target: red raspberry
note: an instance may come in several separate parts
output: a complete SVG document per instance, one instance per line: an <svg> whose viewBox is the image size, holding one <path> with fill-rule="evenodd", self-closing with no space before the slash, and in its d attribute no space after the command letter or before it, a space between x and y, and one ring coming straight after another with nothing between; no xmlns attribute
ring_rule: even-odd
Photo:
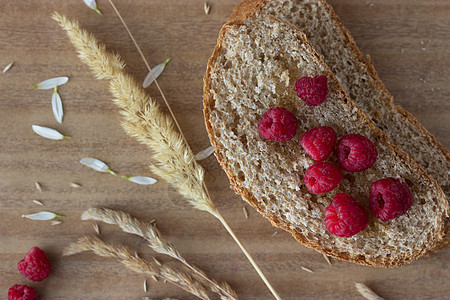
<svg viewBox="0 0 450 300"><path fill-rule="evenodd" d="M329 192L336 188L340 182L342 178L342 174L337 166L331 163L327 162L317 162L308 168L305 173L304 180L305 184L309 191L315 194L324 193Z"/></svg>
<svg viewBox="0 0 450 300"><path fill-rule="evenodd" d="M361 135L355 134L349 134L342 137L340 141L338 142L336 151L337 159L339 164L342 169L348 172L360 172L366 170L370 168L375 164L377 157L378 153L376 148L374 144L367 138Z"/></svg>
<svg viewBox="0 0 450 300"><path fill-rule="evenodd" d="M16 284L10 288L8 292L8 300L37 300L38 298L36 293L34 289L31 287L24 285L18 285Z"/></svg>
<svg viewBox="0 0 450 300"><path fill-rule="evenodd" d="M258 129L260 136L267 139L276 141L280 142L287 141L293 138L296 132L298 126L298 122L296 117L288 110L284 108L280 107L272 107L262 116L258 123Z"/></svg>
<svg viewBox="0 0 450 300"><path fill-rule="evenodd" d="M47 277L50 273L50 263L45 254L42 250L37 247L33 247L26 255L24 259L19 262L17 267L20 273L29 279L33 281L41 281Z"/></svg>
<svg viewBox="0 0 450 300"><path fill-rule="evenodd" d="M317 75L312 78L306 76L299 79L295 82L294 88L297 93L298 97L299 97L309 106L317 106L321 104L326 100L328 92L327 81L327 77L323 75Z"/></svg>
<svg viewBox="0 0 450 300"><path fill-rule="evenodd" d="M369 200L370 204L370 208L375 217L384 222L394 219L404 214L412 205L412 195L407 184L403 180L390 177L373 182L370 187L370 195Z"/></svg>
<svg viewBox="0 0 450 300"><path fill-rule="evenodd" d="M333 149L337 139L337 135L335 131L330 127L323 126L314 128L308 131L302 136L301 141L301 145L304 149L310 156L313 160L318 161L326 160L331 153Z"/></svg>
<svg viewBox="0 0 450 300"><path fill-rule="evenodd" d="M325 225L328 231L333 234L340 237L350 237L362 231L367 227L369 219L368 213L351 197L343 193L337 193L332 202L325 210Z"/></svg>

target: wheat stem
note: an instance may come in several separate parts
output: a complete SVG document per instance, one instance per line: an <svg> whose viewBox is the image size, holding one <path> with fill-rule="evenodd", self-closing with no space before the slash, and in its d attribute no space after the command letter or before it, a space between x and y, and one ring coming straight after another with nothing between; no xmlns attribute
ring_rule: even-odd
<svg viewBox="0 0 450 300"><path fill-rule="evenodd" d="M269 289L275 298L281 300L280 296L278 294L274 288L271 285L259 267L250 254L244 246L237 237L221 214L219 213L217 217L225 228L233 238L240 248L252 265L260 277Z"/></svg>

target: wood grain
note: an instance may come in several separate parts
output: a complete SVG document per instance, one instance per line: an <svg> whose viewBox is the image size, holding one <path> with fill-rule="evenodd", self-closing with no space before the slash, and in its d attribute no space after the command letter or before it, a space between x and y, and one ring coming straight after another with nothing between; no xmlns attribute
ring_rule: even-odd
<svg viewBox="0 0 450 300"><path fill-rule="evenodd" d="M103 206L125 210L144 220L157 219L163 236L174 243L184 256L216 279L226 281L236 290L241 299L272 299L271 295L231 238L212 216L195 210L162 180L152 186L140 186L110 175L97 173L79 164L82 157L97 157L121 174L152 176L147 166L152 162L149 150L124 133L120 125L120 118L108 92L107 82L95 80L89 69L79 61L65 34L49 16L55 11L77 20L112 50L117 51L127 63L127 71L141 81L147 72L128 36L107 1L98 1L103 17L90 10L80 1L18 1L0 1L0 69L13 61L17 63L5 74L0 74L0 229L0 298L5 298L9 287L16 283L34 286L42 299L139 299L146 295L153 299L171 298L194 299L190 295L166 283L149 281L149 293L143 291L143 276L127 270L118 262L88 253L69 257L61 257L62 249L78 237L95 233L90 222L80 222L80 214L91 206ZM370 1L332 0L332 5L365 54L369 54L382 79L397 101L422 122L446 147L450 147L450 86L447 81L450 76L450 7L449 1L389 0ZM384 270L336 261L330 267L321 254L299 245L286 233L277 230L250 208L248 221L242 210L243 202L231 191L226 176L212 156L202 163L207 172L206 180L215 202L283 299L359 299L352 282L364 282L380 295L388 299L450 299L449 248L398 269ZM212 0L210 15L205 15L201 0L143 0L127 1L115 2L151 64L156 65L169 57L173 57L159 81L194 151L200 151L209 145L202 117L202 79L207 61L215 45L219 30L238 0ZM32 246L39 246L47 252L52 264L52 276L40 283L32 283L17 273L16 264ZM64 75L71 77L69 83L59 89L64 104L65 116L63 124L56 123L51 112L51 91L29 91L28 87L48 78ZM122 233L114 227L100 223L101 235L107 241L129 245L147 259L154 255L141 239ZM67 216L60 226L22 219L20 214L36 212L42 209L58 212ZM43 139L31 131L32 123L51 127L71 136L72 140L52 141ZM161 98L153 86L147 90L157 99ZM34 186L35 181L41 183L44 190L40 194ZM313 275L301 270L301 265L313 269ZM43 208L33 204L32 199L43 201ZM81 188L70 188L71 182L81 183ZM155 256L162 261L168 261L166 257Z"/></svg>

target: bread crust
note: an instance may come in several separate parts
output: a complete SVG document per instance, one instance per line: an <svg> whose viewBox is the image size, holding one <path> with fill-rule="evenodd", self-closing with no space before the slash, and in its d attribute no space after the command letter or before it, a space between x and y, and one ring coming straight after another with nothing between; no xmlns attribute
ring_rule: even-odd
<svg viewBox="0 0 450 300"><path fill-rule="evenodd" d="M342 33L346 43L351 49L353 53L357 58L359 63L365 66L373 80L371 82L373 88L382 91L385 104L395 111L418 130L426 140L431 147L439 149L449 165L450 163L450 151L441 144L414 116L399 105L395 105L393 97L379 77L378 73L375 68L370 62L370 56L366 60L348 29L343 24L334 11L331 5L324 0L315 0L324 7L334 22L338 26ZM244 20L256 14L266 5L273 0L244 0L233 9L233 11L227 22L239 22L239 20ZM445 232L446 232L444 240L436 246L435 250L440 250L445 248L450 245L450 217L446 221ZM450 206L450 191L447 186L442 188Z"/></svg>
<svg viewBox="0 0 450 300"><path fill-rule="evenodd" d="M217 159L226 173L235 192L241 195L243 199L256 209L258 212L271 221L274 226L281 228L291 233L295 239L305 246L312 248L320 252L338 259L378 267L397 267L414 260L422 256L433 248L444 236L444 215L436 226L437 230L434 236L430 237L429 244L426 248L420 249L415 249L409 254L405 253L398 259L392 259L380 256L374 259L369 258L361 255L356 255L337 249L329 250L325 249L318 244L308 239L299 232L286 226L276 217L267 213L263 206L260 205L252 193L247 189L239 184L239 180L238 175L234 173L226 158L222 154L223 146L217 141L210 117L215 105L215 100L211 92L211 70L221 51L226 33L232 26L242 26L246 19L251 17L254 13L254 10L249 10L247 16L241 12L239 18L224 25L220 31L217 44L212 55L209 59L204 79L204 96L203 100L204 108L205 125L211 142L216 150L215 155ZM425 172L405 153L396 147L384 133L351 101L344 90L340 87L339 93L342 95L342 102L351 110L355 110L360 118L363 122L362 126L367 126L374 132L374 136L378 143L384 143L414 171L419 174L428 185L433 187L436 192L439 203L443 210L445 215L448 215L448 205L444 194L435 181L429 178ZM324 72L329 78L334 76L323 61L320 56L308 42L306 36L297 27L271 16L269 17L285 24L291 28L296 32L299 39L303 41L313 55L326 71ZM246 7L252 9L259 6L256 5L266 1L244 1L252 4Z"/></svg>

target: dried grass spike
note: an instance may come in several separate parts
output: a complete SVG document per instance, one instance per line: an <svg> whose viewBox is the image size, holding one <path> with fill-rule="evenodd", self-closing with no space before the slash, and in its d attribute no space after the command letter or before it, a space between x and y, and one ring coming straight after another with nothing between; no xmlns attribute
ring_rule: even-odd
<svg viewBox="0 0 450 300"><path fill-rule="evenodd" d="M180 270L169 267L165 265L158 266L157 264L147 261L141 258L136 258L129 249L123 246L114 246L106 243L97 237L82 237L75 243L70 244L67 248L64 249L63 254L65 256L71 255L87 251L92 251L99 256L116 258L124 265L131 270L135 272L150 275L158 276L194 295L201 299L209 299L206 290L188 274Z"/></svg>
<svg viewBox="0 0 450 300"><path fill-rule="evenodd" d="M91 68L99 79L112 79L117 73L121 73L125 65L118 54L112 54L106 51L106 47L102 44L97 43L93 35L84 30L81 29L77 21L70 22L66 17L55 12L52 16L53 19L58 22L61 27L66 31L71 41L74 45L78 52L79 58Z"/></svg>

